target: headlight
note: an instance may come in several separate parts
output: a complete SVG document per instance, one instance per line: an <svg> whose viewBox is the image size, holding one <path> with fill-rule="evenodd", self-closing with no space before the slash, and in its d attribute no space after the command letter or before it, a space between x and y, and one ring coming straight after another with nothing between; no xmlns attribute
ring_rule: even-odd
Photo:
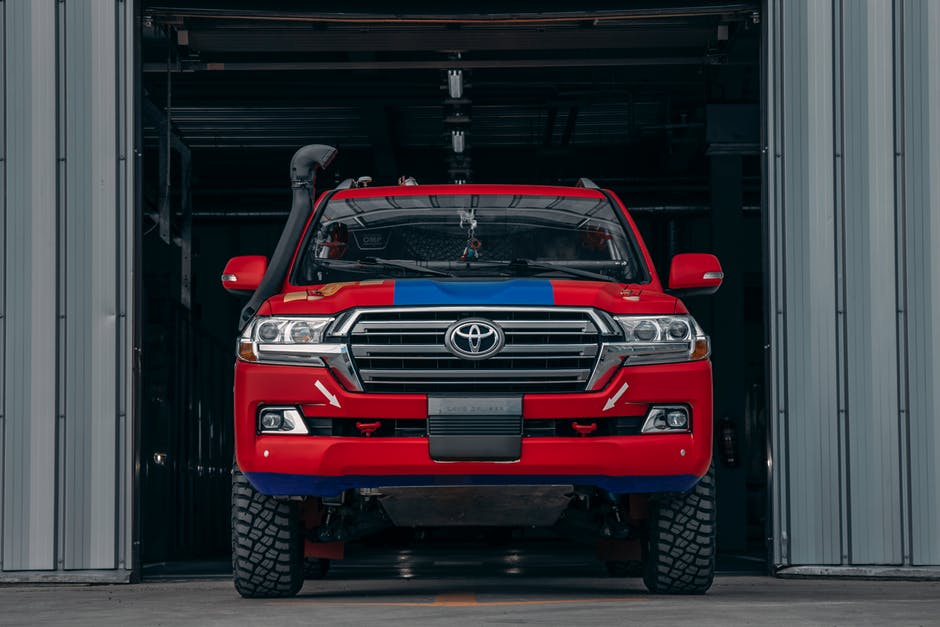
<svg viewBox="0 0 940 627"><path fill-rule="evenodd" d="M287 318L271 317L269 318L259 318L246 330L246 334L254 341L267 344L296 344L317 343L321 340L323 332L333 318Z"/></svg>
<svg viewBox="0 0 940 627"><path fill-rule="evenodd" d="M625 364L653 363L663 363L696 360L707 358L710 352L709 339L690 315L675 316L613 316L623 330L623 343L620 347L625 359Z"/></svg>
<svg viewBox="0 0 940 627"><path fill-rule="evenodd" d="M299 318L276 317L258 317L246 328L239 340L238 357L246 361L276 363L293 363L309 365L324 365L321 355L324 351L324 346L320 344L326 329L334 318L308 317Z"/></svg>

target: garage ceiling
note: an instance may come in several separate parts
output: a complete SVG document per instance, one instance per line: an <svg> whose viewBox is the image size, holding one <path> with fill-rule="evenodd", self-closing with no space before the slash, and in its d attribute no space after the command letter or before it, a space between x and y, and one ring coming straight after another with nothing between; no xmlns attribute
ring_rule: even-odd
<svg viewBox="0 0 940 627"><path fill-rule="evenodd" d="M340 146L336 177L369 173L386 184L404 173L435 181L447 180L453 157L449 136L456 111L466 132L472 177L480 181L570 182L590 174L619 191L679 203L705 198L705 105L716 102L757 102L759 98L759 18L757 2L699 2L627 2L619 9L518 13L477 1L462 13L460 3L448 6L449 12L432 14L398 8L397 14L380 13L368 5L344 6L345 12L297 12L298 2L228 2L223 10L204 2L144 2L142 50L144 96L171 117L174 131L194 152L194 191L205 196L244 184L257 192L250 202L264 204L265 189L282 195L287 159L296 146L316 141ZM459 100L447 97L446 69L463 69L465 92ZM160 127L153 118L145 118L145 146L155 148Z"/></svg>

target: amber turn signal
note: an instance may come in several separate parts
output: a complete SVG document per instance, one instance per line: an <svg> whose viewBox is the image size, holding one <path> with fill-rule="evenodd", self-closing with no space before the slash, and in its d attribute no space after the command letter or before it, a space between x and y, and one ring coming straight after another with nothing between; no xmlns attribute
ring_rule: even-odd
<svg viewBox="0 0 940 627"><path fill-rule="evenodd" d="M707 358L710 353L710 343L707 338L694 340L694 346L689 360L699 360Z"/></svg>
<svg viewBox="0 0 940 627"><path fill-rule="evenodd" d="M254 349L254 344L251 340L239 340L238 354L239 358L243 360L253 362L258 361L258 357Z"/></svg>

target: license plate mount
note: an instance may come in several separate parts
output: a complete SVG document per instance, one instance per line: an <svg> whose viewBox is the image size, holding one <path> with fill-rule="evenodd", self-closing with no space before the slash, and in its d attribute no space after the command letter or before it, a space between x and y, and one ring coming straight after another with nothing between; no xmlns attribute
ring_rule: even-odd
<svg viewBox="0 0 940 627"><path fill-rule="evenodd" d="M521 457L522 427L522 396L504 397L480 397L428 396L428 418L429 452L434 461L518 461Z"/></svg>

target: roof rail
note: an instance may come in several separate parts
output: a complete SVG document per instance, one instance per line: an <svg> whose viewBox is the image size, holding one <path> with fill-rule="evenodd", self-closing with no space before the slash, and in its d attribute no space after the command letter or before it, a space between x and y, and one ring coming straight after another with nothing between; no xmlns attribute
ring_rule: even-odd
<svg viewBox="0 0 940 627"><path fill-rule="evenodd" d="M342 189L349 189L355 186L355 179L351 178L346 178L337 185L335 189L339 190Z"/></svg>
<svg viewBox="0 0 940 627"><path fill-rule="evenodd" d="M583 188L599 189L599 186L590 179L585 177L582 177L577 180L576 187Z"/></svg>

